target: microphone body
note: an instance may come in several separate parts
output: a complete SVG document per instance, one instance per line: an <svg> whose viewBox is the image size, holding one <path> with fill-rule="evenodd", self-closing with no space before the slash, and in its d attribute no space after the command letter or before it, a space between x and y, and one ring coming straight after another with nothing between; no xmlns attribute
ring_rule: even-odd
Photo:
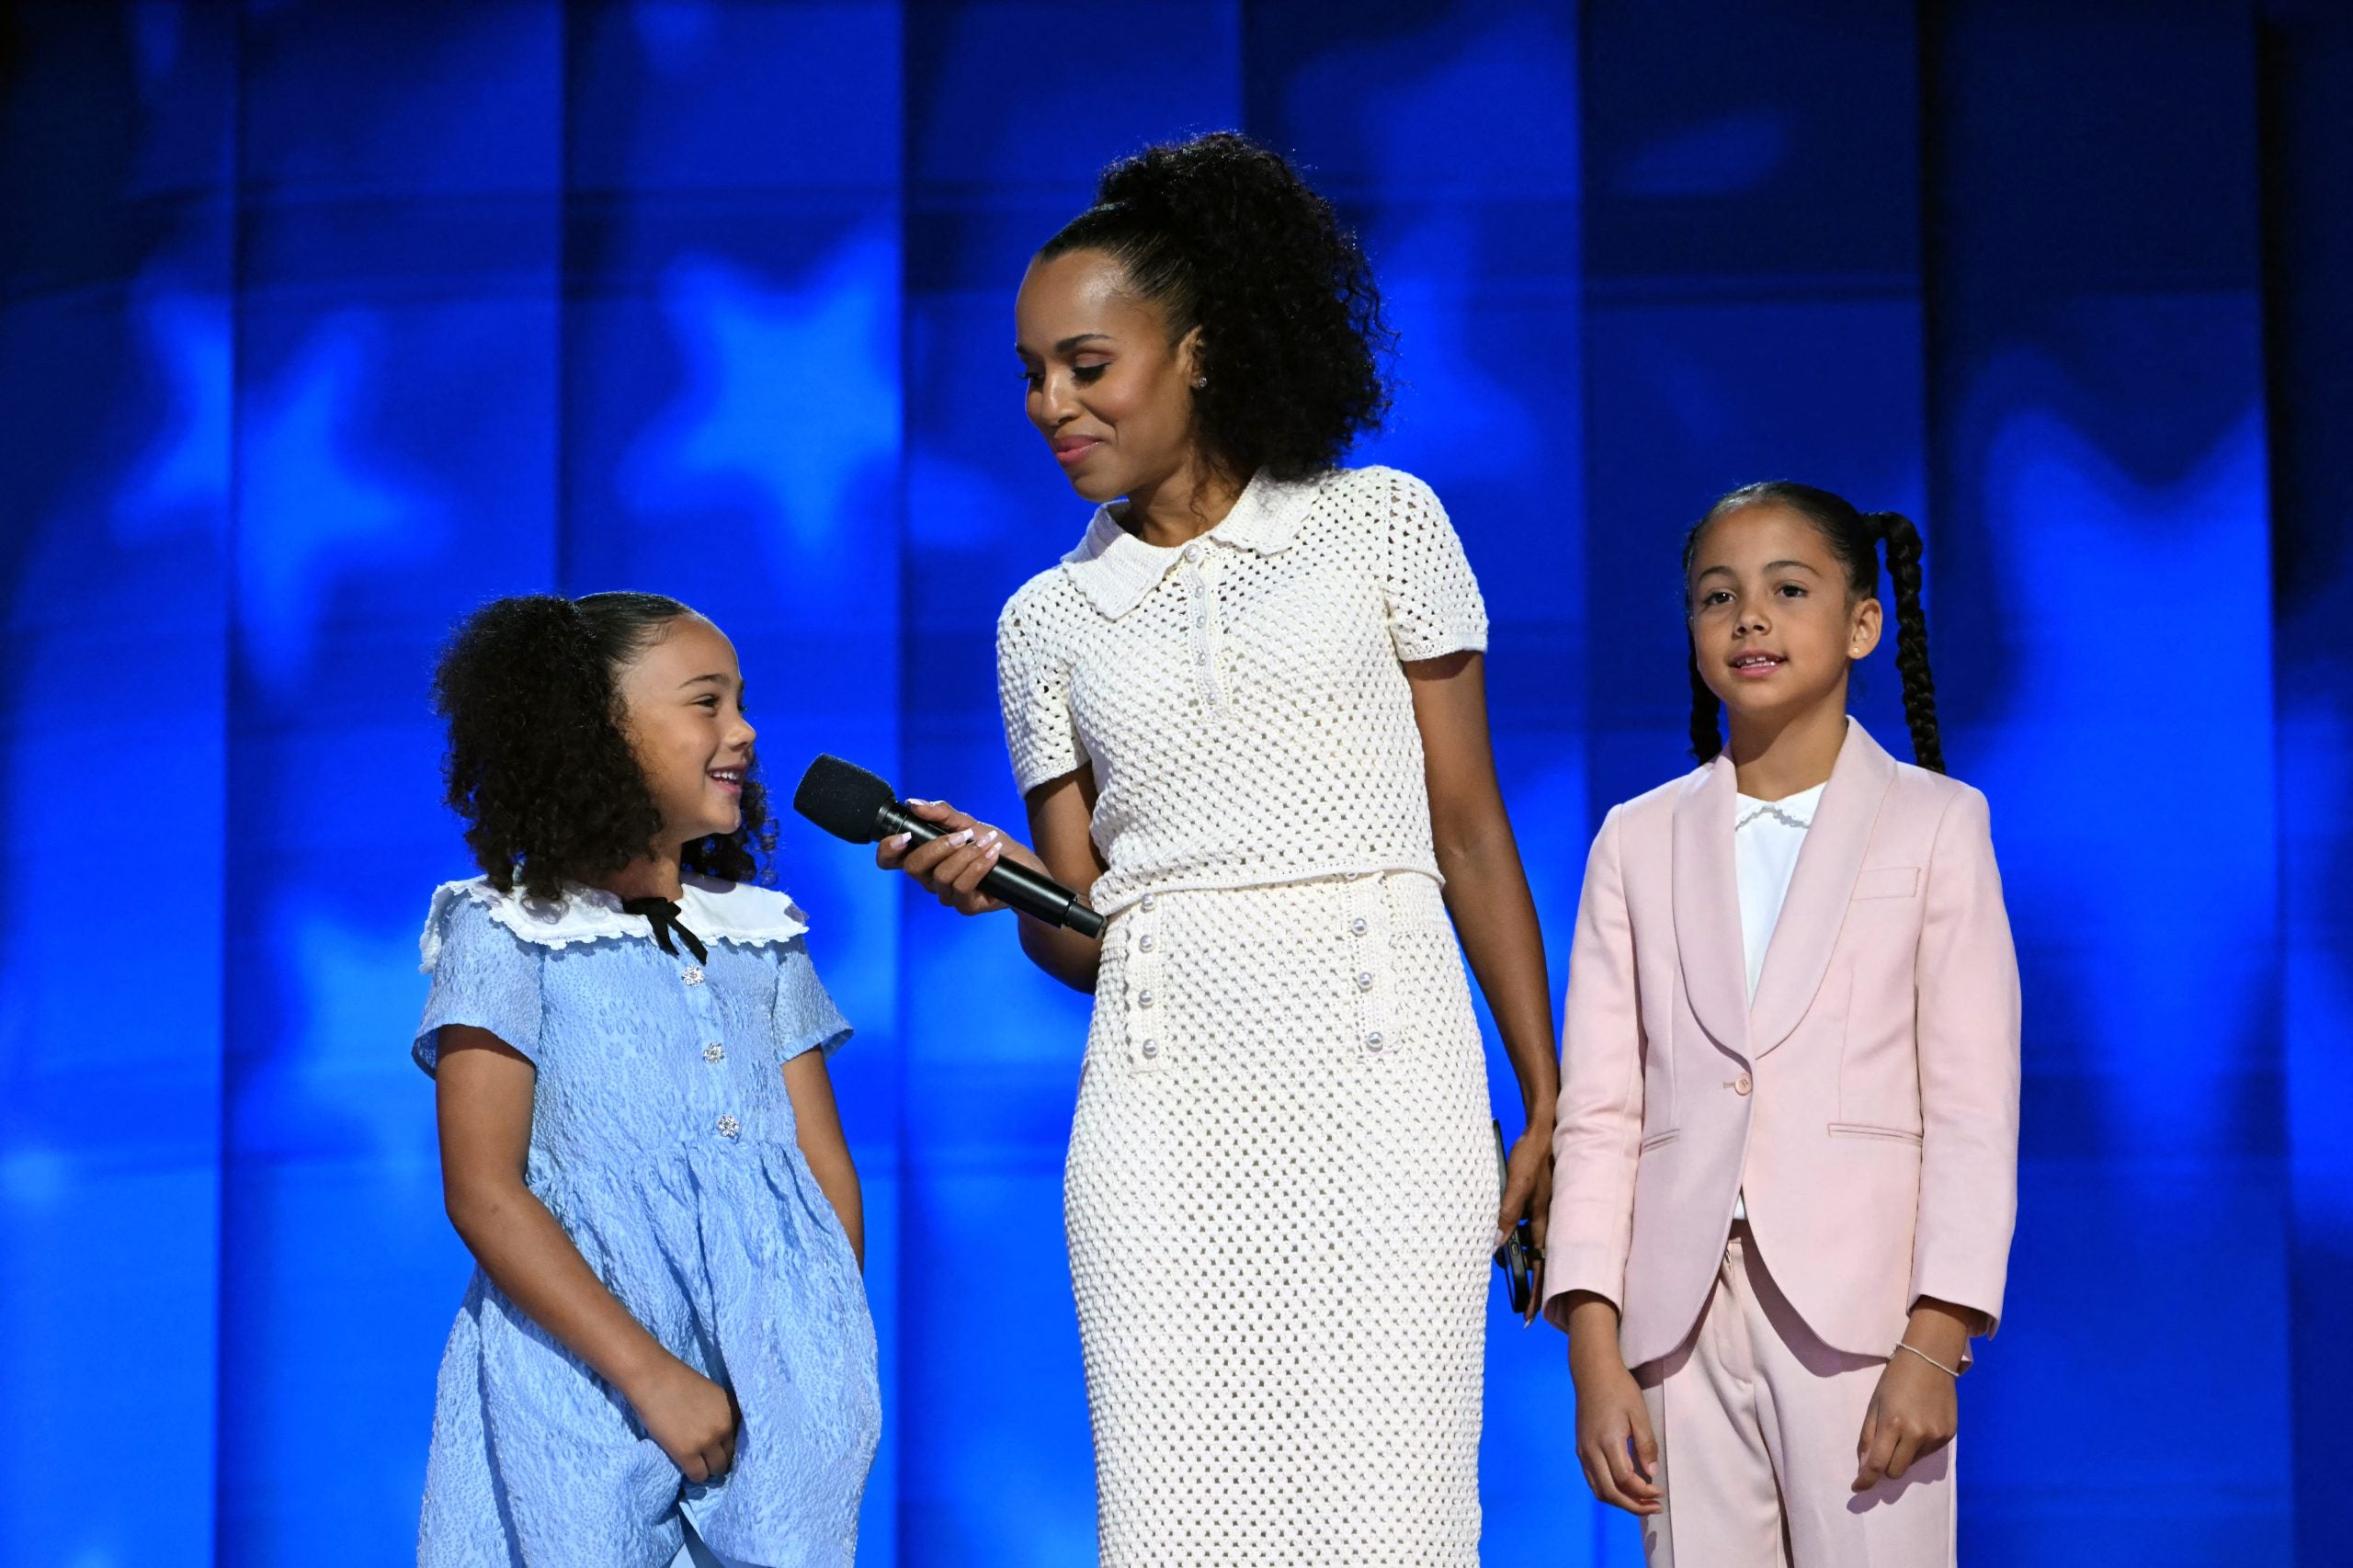
<svg viewBox="0 0 2353 1568"><path fill-rule="evenodd" d="M794 805L797 812L830 834L853 843L871 843L903 833L915 844L928 843L944 835L947 830L915 814L890 785L878 776L830 755L820 755L808 767L795 793ZM1040 873L1013 862L1002 860L986 873L980 885L983 892L1009 906L1046 923L1099 939L1108 924L1103 916L1079 902L1078 895Z"/></svg>
<svg viewBox="0 0 2353 1568"><path fill-rule="evenodd" d="M1085 937L1100 938L1108 924L1103 916L1078 901L1078 895L1029 868L1003 858L982 879L981 890L1015 909L1051 925L1069 928ZM910 835L911 845L932 842L947 834L940 825L915 815L904 802L895 801L878 810L873 841L902 833Z"/></svg>

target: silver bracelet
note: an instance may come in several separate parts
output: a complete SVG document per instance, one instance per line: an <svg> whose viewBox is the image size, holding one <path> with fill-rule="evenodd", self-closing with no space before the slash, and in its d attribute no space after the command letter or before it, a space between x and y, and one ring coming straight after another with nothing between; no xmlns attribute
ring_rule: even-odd
<svg viewBox="0 0 2353 1568"><path fill-rule="evenodd" d="M1961 1374L1958 1370L1939 1361L1904 1341L1899 1339L1898 1348L1908 1351L1957 1381Z"/></svg>

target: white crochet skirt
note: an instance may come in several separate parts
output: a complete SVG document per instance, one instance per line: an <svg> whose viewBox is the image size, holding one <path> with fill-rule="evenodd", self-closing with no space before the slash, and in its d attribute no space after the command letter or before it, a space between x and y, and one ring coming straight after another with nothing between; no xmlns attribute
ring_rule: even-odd
<svg viewBox="0 0 2353 1568"><path fill-rule="evenodd" d="M1484 1299L1498 1191L1483 1053L1461 956L1435 881L1393 873L1246 890L1160 893L1121 913L1108 934L1066 1173L1066 1224L1096 1443L1101 1561L1111 1568L1198 1564L1476 1565Z"/></svg>

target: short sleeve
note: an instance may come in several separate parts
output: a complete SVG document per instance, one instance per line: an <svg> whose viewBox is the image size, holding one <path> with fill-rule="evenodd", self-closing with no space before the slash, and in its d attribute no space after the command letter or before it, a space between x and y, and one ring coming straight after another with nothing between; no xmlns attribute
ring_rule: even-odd
<svg viewBox="0 0 2353 1568"><path fill-rule="evenodd" d="M1426 660L1461 651L1484 651L1489 625L1483 599L1460 540L1438 498L1426 483L1409 475L1392 472L1388 533L1382 579L1387 622L1397 656L1403 661Z"/></svg>
<svg viewBox="0 0 2353 1568"><path fill-rule="evenodd" d="M1025 795L1038 785L1074 771L1088 760L1071 708L1069 669L1043 648L1032 615L1018 594L999 617L997 643L1000 699L1008 751L1019 790Z"/></svg>
<svg viewBox="0 0 2353 1568"><path fill-rule="evenodd" d="M438 936L438 949L430 963L431 987L411 1054L427 1074L437 1072L439 1029L453 1024L482 1028L537 1063L542 1011L539 949L503 926L474 899L458 896L435 912L433 919L439 929L427 932L428 948Z"/></svg>
<svg viewBox="0 0 2353 1568"><path fill-rule="evenodd" d="M779 969L771 1013L772 1031L779 1062L786 1062L813 1048L829 1056L849 1040L852 1030L817 975L804 942L797 937L779 949Z"/></svg>

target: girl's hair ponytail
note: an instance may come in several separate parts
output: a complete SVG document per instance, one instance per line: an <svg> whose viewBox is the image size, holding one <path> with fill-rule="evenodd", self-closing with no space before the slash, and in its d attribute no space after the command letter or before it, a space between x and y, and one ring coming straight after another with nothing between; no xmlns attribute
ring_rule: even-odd
<svg viewBox="0 0 2353 1568"><path fill-rule="evenodd" d="M1859 598L1878 597L1880 549L1883 543L1895 601L1896 653L1906 720L1917 766L1933 772L1944 772L1921 596L1923 545L1916 525L1902 514L1885 511L1863 514L1836 494L1794 482L1776 481L1744 485L1719 499L1687 535L1682 561L1687 583L1701 537L1711 525L1733 512L1758 506L1778 506L1802 517L1818 530L1847 572L1849 592ZM1718 724L1720 702L1701 677L1693 644L1689 666L1693 698L1690 729L1694 756L1702 763L1713 760L1723 749Z"/></svg>
<svg viewBox="0 0 2353 1568"><path fill-rule="evenodd" d="M1897 637L1895 653L1906 720L1917 765L1933 772L1944 772L1924 612L1921 600L1923 542L1915 523L1898 512L1884 511L1867 514L1863 520L1884 547L1889 577L1894 592Z"/></svg>

